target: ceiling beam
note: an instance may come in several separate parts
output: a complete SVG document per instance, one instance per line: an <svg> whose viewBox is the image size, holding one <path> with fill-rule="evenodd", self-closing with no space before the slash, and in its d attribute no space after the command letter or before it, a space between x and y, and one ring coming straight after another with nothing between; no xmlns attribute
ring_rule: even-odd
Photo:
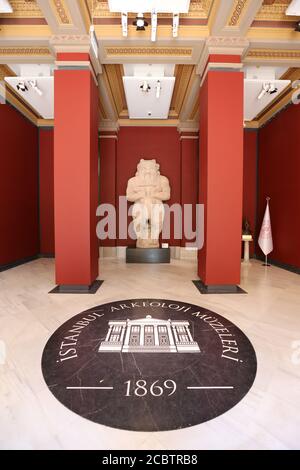
<svg viewBox="0 0 300 470"><path fill-rule="evenodd" d="M51 29L53 34L66 34L70 35L81 34L85 34L88 32L86 22L81 8L77 1L71 0L36 0L47 21L47 22Z"/></svg>
<svg viewBox="0 0 300 470"><path fill-rule="evenodd" d="M211 35L218 36L244 36L249 29L257 13L262 6L263 0L219 0L219 7L213 24L211 30Z"/></svg>

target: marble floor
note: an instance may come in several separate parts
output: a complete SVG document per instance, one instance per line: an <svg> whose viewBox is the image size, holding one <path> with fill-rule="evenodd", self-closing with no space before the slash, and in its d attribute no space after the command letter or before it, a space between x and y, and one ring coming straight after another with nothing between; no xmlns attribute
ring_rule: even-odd
<svg viewBox="0 0 300 470"><path fill-rule="evenodd" d="M1 396L0 417L0 448L5 449L241 449L300 449L300 287L299 276L275 267L265 268L257 260L243 265L241 286L249 295L201 295L190 280L197 278L195 263L191 260L172 260L171 265L126 265L123 259L102 259L100 278L106 281L95 295L48 295L54 284L54 260L40 259L0 274L0 392ZM241 328L251 341L256 351L258 363L258 371L253 387L243 400L226 413L211 421L184 430L149 433L122 431L97 424L82 418L60 404L47 388L41 373L41 358L44 346L52 333L64 322L76 314L96 305L113 301L145 297L171 299L199 305L210 309L225 317Z"/></svg>

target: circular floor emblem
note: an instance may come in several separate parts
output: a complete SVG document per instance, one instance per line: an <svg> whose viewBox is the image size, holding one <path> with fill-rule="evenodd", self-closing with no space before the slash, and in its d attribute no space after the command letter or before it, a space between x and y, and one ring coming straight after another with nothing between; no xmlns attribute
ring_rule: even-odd
<svg viewBox="0 0 300 470"><path fill-rule="evenodd" d="M172 430L193 426L217 417L234 406L244 397L251 387L255 378L257 365L255 352L250 342L243 332L224 317L198 306L176 301L151 299L140 299L114 302L98 306L77 315L62 325L50 338L43 352L42 367L44 378L50 390L61 403L81 416L100 424L122 429L138 431L155 431Z"/></svg>

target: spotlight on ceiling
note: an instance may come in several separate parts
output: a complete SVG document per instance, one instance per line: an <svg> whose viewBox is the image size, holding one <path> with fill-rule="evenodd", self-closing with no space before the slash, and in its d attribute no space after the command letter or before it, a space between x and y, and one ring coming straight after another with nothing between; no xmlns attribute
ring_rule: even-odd
<svg viewBox="0 0 300 470"><path fill-rule="evenodd" d="M298 22L297 23L295 29L296 32L300 32L300 21Z"/></svg>
<svg viewBox="0 0 300 470"><path fill-rule="evenodd" d="M136 30L139 31L145 31L145 27L149 26L148 25L148 23L144 18L144 17L143 13L138 13L135 21L133 21L133 25L136 26Z"/></svg>
<svg viewBox="0 0 300 470"><path fill-rule="evenodd" d="M270 86L268 92L270 95L278 92L278 88L273 84L270 84Z"/></svg>
<svg viewBox="0 0 300 470"><path fill-rule="evenodd" d="M28 90L28 88L25 82L24 81L20 81L17 85L17 90L23 92L29 91Z"/></svg>
<svg viewBox="0 0 300 470"><path fill-rule="evenodd" d="M148 84L146 80L145 80L141 86L140 85L140 89L141 89L143 93L148 93L151 89L150 85Z"/></svg>
<svg viewBox="0 0 300 470"><path fill-rule="evenodd" d="M277 93L278 91L278 89L274 84L270 83L263 83L262 89L259 94L257 98L259 100L260 100L267 94L271 95Z"/></svg>
<svg viewBox="0 0 300 470"><path fill-rule="evenodd" d="M31 80L30 79L29 84L36 93L40 96L44 95L43 94L42 90L38 88L36 80Z"/></svg>

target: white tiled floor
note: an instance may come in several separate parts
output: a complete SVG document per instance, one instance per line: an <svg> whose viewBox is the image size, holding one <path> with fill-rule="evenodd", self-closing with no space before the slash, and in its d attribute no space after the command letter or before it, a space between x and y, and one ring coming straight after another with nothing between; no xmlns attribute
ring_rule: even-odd
<svg viewBox="0 0 300 470"><path fill-rule="evenodd" d="M197 278L194 261L172 261L171 265L126 265L123 260L107 259L101 260L101 279L105 279L105 283L95 295L48 295L49 290L54 286L54 260L41 259L0 274L0 339L6 347L6 360L0 367L0 448L43 449L257 449L283 449L300 448L300 277L275 267L265 268L255 261L242 266L242 286L249 295L201 295L190 281ZM93 423L73 413L58 402L47 388L42 376L40 363L43 349L50 335L69 318L86 309L105 302L144 297L172 299L191 303L206 307L226 317L242 329L250 339L257 353L258 371L253 387L243 400L231 410L212 421L180 431L149 433L141 433L115 430Z"/></svg>

